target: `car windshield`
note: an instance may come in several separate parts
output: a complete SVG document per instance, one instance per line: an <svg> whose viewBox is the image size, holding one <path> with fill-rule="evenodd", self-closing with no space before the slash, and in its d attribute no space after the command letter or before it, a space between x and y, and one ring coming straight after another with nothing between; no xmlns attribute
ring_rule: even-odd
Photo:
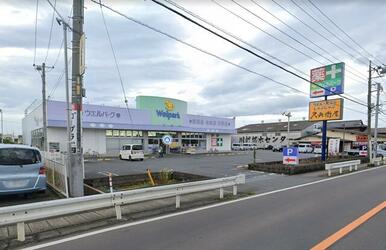
<svg viewBox="0 0 386 250"><path fill-rule="evenodd" d="M32 149L12 148L2 148L4 149L0 149L0 165L26 165L38 163L42 160L38 151Z"/></svg>
<svg viewBox="0 0 386 250"><path fill-rule="evenodd" d="M132 148L134 150L142 150L143 149L142 145L133 145Z"/></svg>

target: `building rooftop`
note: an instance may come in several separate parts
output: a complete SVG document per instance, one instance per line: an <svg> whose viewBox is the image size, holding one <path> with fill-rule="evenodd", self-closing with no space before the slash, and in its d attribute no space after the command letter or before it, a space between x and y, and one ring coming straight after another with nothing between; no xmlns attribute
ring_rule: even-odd
<svg viewBox="0 0 386 250"><path fill-rule="evenodd" d="M237 133L265 132L274 132L287 131L287 124L288 126L287 120L283 122L263 123L255 124L251 124L243 126L237 129ZM334 121L328 122L328 129L349 129L363 131L368 127L360 120L350 120L348 121ZM321 126L321 122L310 121L306 120L300 121L290 121L290 131L301 131L315 124L318 124L318 126Z"/></svg>

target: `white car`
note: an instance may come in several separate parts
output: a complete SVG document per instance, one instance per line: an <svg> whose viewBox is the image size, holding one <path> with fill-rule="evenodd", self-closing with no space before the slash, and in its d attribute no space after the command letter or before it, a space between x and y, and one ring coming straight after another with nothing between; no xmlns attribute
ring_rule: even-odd
<svg viewBox="0 0 386 250"><path fill-rule="evenodd" d="M322 154L322 149L321 145L316 145L315 144L313 153L318 154Z"/></svg>
<svg viewBox="0 0 386 250"><path fill-rule="evenodd" d="M126 144L128 145L123 145L121 150L120 151L119 158L122 160L135 160L135 159L143 161L144 159L144 155L143 146L139 144Z"/></svg>
<svg viewBox="0 0 386 250"><path fill-rule="evenodd" d="M312 148L311 144L300 144L299 143L298 148L299 153L312 153L313 151L313 146Z"/></svg>

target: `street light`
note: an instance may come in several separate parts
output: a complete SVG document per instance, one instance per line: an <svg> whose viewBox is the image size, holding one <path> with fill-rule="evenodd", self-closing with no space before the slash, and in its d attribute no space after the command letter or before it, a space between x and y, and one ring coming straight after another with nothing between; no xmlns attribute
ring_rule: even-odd
<svg viewBox="0 0 386 250"><path fill-rule="evenodd" d="M4 134L3 129L3 113L2 109L0 109L1 117L1 143L3 143Z"/></svg>
<svg viewBox="0 0 386 250"><path fill-rule="evenodd" d="M287 147L291 146L290 145L289 136L290 138L290 119L292 115L291 116L291 112L283 112L282 114L283 116L287 116L288 120L287 129Z"/></svg>

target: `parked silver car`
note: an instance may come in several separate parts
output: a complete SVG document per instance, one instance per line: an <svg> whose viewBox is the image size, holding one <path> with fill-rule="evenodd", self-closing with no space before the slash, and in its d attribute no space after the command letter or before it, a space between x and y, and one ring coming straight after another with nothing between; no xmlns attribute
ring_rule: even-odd
<svg viewBox="0 0 386 250"><path fill-rule="evenodd" d="M40 151L36 148L27 146L7 144L0 144L0 195L17 194L36 192L44 192L46 189L46 177L45 168Z"/></svg>

